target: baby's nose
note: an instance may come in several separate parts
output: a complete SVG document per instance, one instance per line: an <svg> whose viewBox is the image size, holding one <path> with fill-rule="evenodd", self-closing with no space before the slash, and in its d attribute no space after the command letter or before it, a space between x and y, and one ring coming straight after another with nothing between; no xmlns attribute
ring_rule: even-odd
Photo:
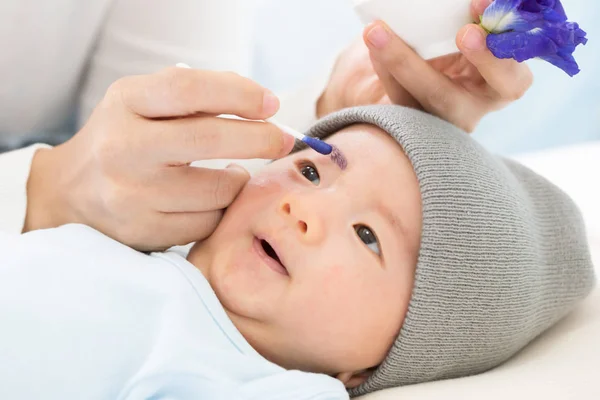
<svg viewBox="0 0 600 400"><path fill-rule="evenodd" d="M300 239L308 244L314 244L321 241L325 232L325 226L319 210L313 208L305 202L298 199L288 199L281 202L280 211L287 223L298 235Z"/></svg>

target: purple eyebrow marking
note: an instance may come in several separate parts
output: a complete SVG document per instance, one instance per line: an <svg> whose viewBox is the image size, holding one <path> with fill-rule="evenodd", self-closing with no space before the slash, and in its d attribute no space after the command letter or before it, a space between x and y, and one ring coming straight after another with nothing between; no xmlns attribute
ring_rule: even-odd
<svg viewBox="0 0 600 400"><path fill-rule="evenodd" d="M331 145L332 149L332 151L330 155L331 160L342 170L344 170L347 168L348 162L346 158L337 146L333 145Z"/></svg>

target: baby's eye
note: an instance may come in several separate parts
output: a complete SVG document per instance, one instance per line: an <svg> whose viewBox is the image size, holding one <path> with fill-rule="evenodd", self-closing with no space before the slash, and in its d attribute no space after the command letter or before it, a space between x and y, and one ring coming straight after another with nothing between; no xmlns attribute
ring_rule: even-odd
<svg viewBox="0 0 600 400"><path fill-rule="evenodd" d="M320 181L320 177L318 172L315 166L310 164L306 164L302 166L300 166L300 171L301 173L304 177L315 185L319 185Z"/></svg>
<svg viewBox="0 0 600 400"><path fill-rule="evenodd" d="M378 240L374 232L368 227L364 225L355 225L354 228L359 238L375 253L380 256L381 255L381 251Z"/></svg>

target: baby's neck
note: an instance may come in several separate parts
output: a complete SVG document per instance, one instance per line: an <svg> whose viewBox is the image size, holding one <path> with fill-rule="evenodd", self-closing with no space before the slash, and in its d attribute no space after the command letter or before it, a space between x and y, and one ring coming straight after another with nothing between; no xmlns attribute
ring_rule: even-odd
<svg viewBox="0 0 600 400"><path fill-rule="evenodd" d="M192 247L189 252L186 258L188 262L195 266L204 276L207 281L213 286L210 279L211 275L210 273L211 271L212 260L207 251L202 251L203 242L196 242Z"/></svg>

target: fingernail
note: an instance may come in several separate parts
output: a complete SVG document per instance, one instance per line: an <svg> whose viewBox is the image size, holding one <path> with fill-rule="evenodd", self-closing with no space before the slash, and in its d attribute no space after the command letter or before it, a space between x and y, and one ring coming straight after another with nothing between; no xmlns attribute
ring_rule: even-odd
<svg viewBox="0 0 600 400"><path fill-rule="evenodd" d="M233 163L229 163L231 164L227 165L226 169L235 169L246 172L246 169L239 165L240 164Z"/></svg>
<svg viewBox="0 0 600 400"><path fill-rule="evenodd" d="M188 69L190 69L192 68L188 65L184 63L178 63L177 62L176 67Z"/></svg>
<svg viewBox="0 0 600 400"><path fill-rule="evenodd" d="M375 48L381 49L385 47L389 43L390 39L390 35L388 31L384 27L379 24L375 24L375 25L367 34L367 39Z"/></svg>
<svg viewBox="0 0 600 400"><path fill-rule="evenodd" d="M269 115L273 115L279 108L279 104L280 104L278 97L273 94L274 93L268 92L264 95L263 102L263 112Z"/></svg>
<svg viewBox="0 0 600 400"><path fill-rule="evenodd" d="M470 27L463 36L461 40L461 45L465 48L469 50L476 51L484 49L485 45L485 38L482 32L479 28L474 27Z"/></svg>

